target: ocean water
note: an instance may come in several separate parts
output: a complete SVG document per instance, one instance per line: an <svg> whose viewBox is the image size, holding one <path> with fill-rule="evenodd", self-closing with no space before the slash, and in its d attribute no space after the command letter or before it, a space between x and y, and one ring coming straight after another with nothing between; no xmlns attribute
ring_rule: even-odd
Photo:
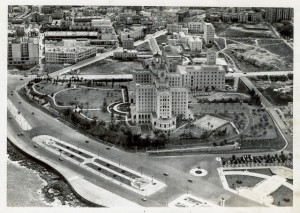
<svg viewBox="0 0 300 213"><path fill-rule="evenodd" d="M61 206L61 202L58 200L50 204L45 202L42 195L41 190L47 183L41 178L39 176L37 172L26 168L22 166L20 166L18 162L7 159L7 207L42 207Z"/></svg>

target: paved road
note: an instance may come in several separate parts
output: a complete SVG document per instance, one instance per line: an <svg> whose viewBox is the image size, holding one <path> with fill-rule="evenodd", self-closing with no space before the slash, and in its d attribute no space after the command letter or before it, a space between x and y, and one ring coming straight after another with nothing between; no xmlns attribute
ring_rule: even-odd
<svg viewBox="0 0 300 213"><path fill-rule="evenodd" d="M249 77L253 76L257 76L266 75L271 76L284 75L293 74L293 71L266 71L264 72L253 72L241 73L243 72L228 73L227 72L226 77L241 77L245 76L245 77L249 76Z"/></svg>
<svg viewBox="0 0 300 213"><path fill-rule="evenodd" d="M275 110L276 108L271 102L266 99L254 85L248 78L243 76L244 77L240 77L240 80L244 82L246 86L250 89L254 89L257 94L261 97L262 105L264 106L271 116L276 125L277 125L279 132L287 143L287 147L284 149L288 151L294 151L292 150L293 146L293 136L289 133L287 128Z"/></svg>
<svg viewBox="0 0 300 213"><path fill-rule="evenodd" d="M71 128L61 123L56 119L35 108L26 102L15 92L13 96L10 95L10 90L15 91L30 79L20 81L18 76L14 76L8 75L8 98L15 104L32 127L31 131L25 131L24 142L27 146L32 146L31 138L37 135L45 134L59 138L76 146L79 144L80 148L85 149L97 155L98 154L115 162L121 161L121 164L126 166L134 170L142 172L149 176L153 176L159 180L168 184L167 189L161 191L148 198L147 202L141 201L141 197L135 193L131 192L113 184L96 177L93 175L82 171L81 167L65 161L63 162L66 167L75 171L79 175L83 175L85 179L114 193L144 206L166 206L168 202L173 200L186 192L186 188L189 183L190 193L208 200L214 203L218 202L217 198L222 194L227 194L232 197L229 199L232 206L252 206L257 204L226 191L222 186L217 171L218 164L214 155L200 155L190 156L168 157L161 158L157 157L152 157L139 153L128 153L115 148L107 150L105 145L90 139L83 135L75 131ZM197 178L189 174L189 170L199 165L208 171L208 175L201 178ZM51 154L39 148L39 154L44 155L49 159L53 158L55 163L61 163ZM13 119L8 119L9 124L14 126L12 134L16 134L21 130ZM90 140L88 144L84 143L85 140ZM194 182L188 183L189 178ZM162 173L168 173L167 177ZM34 115L30 114L34 111Z"/></svg>

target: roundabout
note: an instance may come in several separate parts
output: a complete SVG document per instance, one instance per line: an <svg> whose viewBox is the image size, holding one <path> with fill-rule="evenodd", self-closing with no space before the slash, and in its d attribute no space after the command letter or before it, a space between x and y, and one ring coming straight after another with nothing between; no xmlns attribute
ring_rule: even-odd
<svg viewBox="0 0 300 213"><path fill-rule="evenodd" d="M190 170L190 174L194 175L192 176L201 177L206 176L208 172L204 169L202 169L199 167L195 168Z"/></svg>

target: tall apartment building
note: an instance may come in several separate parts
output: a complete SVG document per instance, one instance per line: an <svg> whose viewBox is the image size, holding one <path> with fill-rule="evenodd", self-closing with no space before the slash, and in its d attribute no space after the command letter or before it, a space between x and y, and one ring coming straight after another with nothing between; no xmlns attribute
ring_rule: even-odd
<svg viewBox="0 0 300 213"><path fill-rule="evenodd" d="M214 27L211 23L205 23L204 28L204 39L205 43L213 43L214 41L215 28Z"/></svg>
<svg viewBox="0 0 300 213"><path fill-rule="evenodd" d="M27 65L34 65L39 63L39 44L37 39L21 38L23 39L16 39L8 42L8 65L16 65L20 66Z"/></svg>
<svg viewBox="0 0 300 213"><path fill-rule="evenodd" d="M283 20L291 20L293 18L294 14L294 12L293 8L266 8L266 10L265 17L267 21L273 22L277 22Z"/></svg>

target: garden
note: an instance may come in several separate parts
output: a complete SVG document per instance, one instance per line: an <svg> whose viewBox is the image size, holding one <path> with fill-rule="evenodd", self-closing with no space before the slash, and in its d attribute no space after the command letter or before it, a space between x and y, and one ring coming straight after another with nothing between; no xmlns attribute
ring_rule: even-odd
<svg viewBox="0 0 300 213"><path fill-rule="evenodd" d="M263 166L270 165L270 166L275 164L282 165L280 164L287 166L288 168L292 168L293 166L293 154L291 153L286 153L282 151L280 154L276 154L252 155L249 154L240 156L233 155L230 157L222 157L221 160L222 166L231 167L235 167L236 165L249 166L253 165L253 166L257 165L257 166L261 165Z"/></svg>
<svg viewBox="0 0 300 213"><path fill-rule="evenodd" d="M235 190L240 187L253 187L257 184L266 179L262 178L256 177L253 176L241 175L227 175L225 176L227 181L228 185L230 188Z"/></svg>
<svg viewBox="0 0 300 213"><path fill-rule="evenodd" d="M293 191L285 186L280 186L276 191L269 195L271 195L272 196L274 200L273 205L286 207L290 207L293 206Z"/></svg>

